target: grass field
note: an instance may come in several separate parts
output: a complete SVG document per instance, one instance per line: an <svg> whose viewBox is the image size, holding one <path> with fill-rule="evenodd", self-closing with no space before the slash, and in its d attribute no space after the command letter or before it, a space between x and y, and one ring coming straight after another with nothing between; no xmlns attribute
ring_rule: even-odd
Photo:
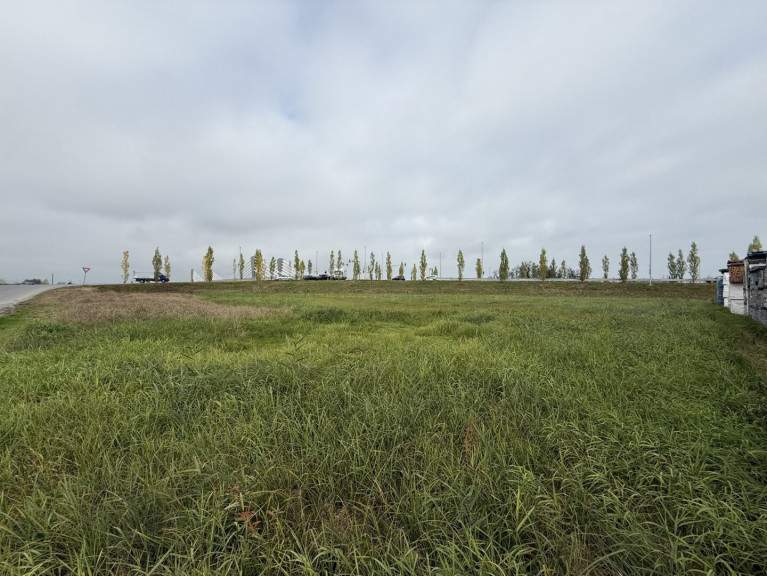
<svg viewBox="0 0 767 576"><path fill-rule="evenodd" d="M767 561L767 329L714 306L712 286L580 283L468 283L286 282L68 288L49 291L0 324L0 574L457 574L763 574Z"/></svg>

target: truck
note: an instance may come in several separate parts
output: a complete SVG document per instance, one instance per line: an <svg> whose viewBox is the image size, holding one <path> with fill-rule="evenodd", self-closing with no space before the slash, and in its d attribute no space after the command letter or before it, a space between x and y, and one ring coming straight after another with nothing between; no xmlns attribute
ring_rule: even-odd
<svg viewBox="0 0 767 576"><path fill-rule="evenodd" d="M154 273L134 273L133 281L138 283L155 282ZM169 278L164 274L160 273L157 278L157 282L165 283L169 281Z"/></svg>
<svg viewBox="0 0 767 576"><path fill-rule="evenodd" d="M346 280L346 274L345 270L341 267L337 267L337 268L333 270L330 276L330 279L335 280Z"/></svg>

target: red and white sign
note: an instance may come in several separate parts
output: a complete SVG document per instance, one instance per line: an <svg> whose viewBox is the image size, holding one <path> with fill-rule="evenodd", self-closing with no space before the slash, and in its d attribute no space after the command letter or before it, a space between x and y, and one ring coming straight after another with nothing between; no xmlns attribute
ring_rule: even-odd
<svg viewBox="0 0 767 576"><path fill-rule="evenodd" d="M83 271L87 274L88 270L89 272L91 268L89 267L82 267Z"/></svg>

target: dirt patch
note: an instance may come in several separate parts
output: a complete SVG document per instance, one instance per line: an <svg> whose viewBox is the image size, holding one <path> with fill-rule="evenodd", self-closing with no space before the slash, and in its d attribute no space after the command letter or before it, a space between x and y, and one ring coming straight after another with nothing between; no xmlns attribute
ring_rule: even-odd
<svg viewBox="0 0 767 576"><path fill-rule="evenodd" d="M200 318L211 319L252 319L284 317L290 314L290 310L251 306L222 305L205 301L194 295L176 293L146 294L123 293L108 291L99 291L93 288L55 290L42 294L35 300L40 306L37 315L65 322L86 323L101 322L113 320L160 319L165 318L188 319Z"/></svg>

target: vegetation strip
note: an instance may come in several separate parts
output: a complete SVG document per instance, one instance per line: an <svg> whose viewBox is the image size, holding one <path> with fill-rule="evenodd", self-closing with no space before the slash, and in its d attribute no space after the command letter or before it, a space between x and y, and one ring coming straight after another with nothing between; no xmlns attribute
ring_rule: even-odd
<svg viewBox="0 0 767 576"><path fill-rule="evenodd" d="M767 330L713 305L712 286L576 283L367 282L181 284L77 288L47 293L0 323L0 572L7 574L53 573L178 574L600 574L759 573L767 563Z"/></svg>

